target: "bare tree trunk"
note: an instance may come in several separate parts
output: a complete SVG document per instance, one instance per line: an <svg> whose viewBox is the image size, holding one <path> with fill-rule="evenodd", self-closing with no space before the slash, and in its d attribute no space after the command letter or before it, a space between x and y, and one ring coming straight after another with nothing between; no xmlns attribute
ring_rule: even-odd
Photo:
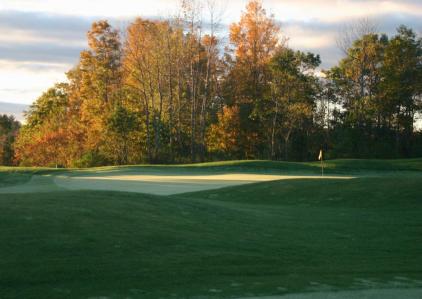
<svg viewBox="0 0 422 299"><path fill-rule="evenodd" d="M147 144L147 158L149 163L153 162L152 161L151 140L150 119L150 113L148 99L144 90L144 99L145 97L144 104L144 108L146 120L146 126Z"/></svg>
<svg viewBox="0 0 422 299"><path fill-rule="evenodd" d="M173 78L172 57L171 42L171 38L169 30L167 32L167 55L168 73L168 77L169 99L169 143L170 155L170 159L173 163L174 158L173 147L173 139L174 139L173 135L174 127L173 129L174 124L173 117L174 119L173 94L173 81L172 83Z"/></svg>
<svg viewBox="0 0 422 299"><path fill-rule="evenodd" d="M202 98L202 101L200 117L200 138L201 144L200 159L202 163L205 159L205 152L206 148L205 141L206 119L206 107L210 92L210 83L211 61L211 49L212 45L210 45L208 50L207 51L207 59L206 74L205 81L204 94Z"/></svg>
<svg viewBox="0 0 422 299"><path fill-rule="evenodd" d="M287 161L288 161L288 147L290 138L291 130L292 130L291 127L284 138L284 160Z"/></svg>
<svg viewBox="0 0 422 299"><path fill-rule="evenodd" d="M177 138L179 146L179 149L182 149L182 143L181 124L181 119L182 99L182 83L180 66L179 65L178 74L178 93L177 97L178 101L177 114Z"/></svg>
<svg viewBox="0 0 422 299"><path fill-rule="evenodd" d="M152 118L153 118L152 124L154 132L154 146L152 154L152 159L155 161L157 155L158 145L158 131L157 116L157 112L156 110L154 90L152 82L152 78L151 77L152 75L149 71L149 77L148 75L149 83L149 94L151 101Z"/></svg>
<svg viewBox="0 0 422 299"><path fill-rule="evenodd" d="M190 148L191 156L191 162L195 162L195 146L196 126L196 118L195 120L196 112L196 98L195 77L193 61L193 58L191 57L190 69L191 81L191 150Z"/></svg>
<svg viewBox="0 0 422 299"><path fill-rule="evenodd" d="M160 146L161 129L162 123L163 101L163 93L161 83L161 71L159 65L159 61L156 61L157 65L157 79L159 98L159 108L157 120L157 133L155 137L156 143L157 153Z"/></svg>
<svg viewBox="0 0 422 299"><path fill-rule="evenodd" d="M182 3L182 7L184 11L184 18L188 25L189 49L190 83L190 111L191 141L190 149L191 161L195 163L196 157L196 140L197 134L196 130L197 122L197 103L199 71L201 34L201 26L197 19L199 15L198 4L195 0L184 0Z"/></svg>

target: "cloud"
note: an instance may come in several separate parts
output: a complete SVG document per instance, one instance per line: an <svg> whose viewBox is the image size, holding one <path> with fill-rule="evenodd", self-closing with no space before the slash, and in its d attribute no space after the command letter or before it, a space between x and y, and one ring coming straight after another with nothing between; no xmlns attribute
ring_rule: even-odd
<svg viewBox="0 0 422 299"><path fill-rule="evenodd" d="M342 29L345 25L359 22L360 18L354 18L344 21L332 22L316 21L304 21L292 20L281 23L283 34L289 38L289 46L299 50L310 51L321 55L322 63L322 68L328 68L333 66L342 58L343 54L338 48L336 41L338 37L342 35ZM422 18L413 15L405 14L395 14L389 13L370 18L370 22L374 23L380 33L385 33L390 36L394 35L398 26L403 24L411 28L417 33L421 33L422 25Z"/></svg>
<svg viewBox="0 0 422 299"><path fill-rule="evenodd" d="M147 16L153 18L170 16L169 10L174 10L177 0L157 0L153 2L140 0L121 0L117 3L113 0L75 0L71 1L57 0L0 0L0 100L15 101L29 103L37 97L44 89L65 78L64 72L68 70L77 62L80 51L87 47L86 34L93 21L106 17L114 26L123 27L137 15ZM289 45L295 49L314 52L321 55L323 68L328 68L336 64L343 54L336 46L336 38L344 24L351 23L363 17L369 17L377 23L380 31L392 35L398 25L404 24L412 28L417 32L422 33L422 2L418 0L388 1L337 0L263 0L264 6L269 13L273 13L282 26L283 33L290 38ZM231 1L217 0L224 9L221 35L227 35L228 24L237 21L241 11L246 6L247 0L235 0ZM5 87L12 87L7 91Z"/></svg>
<svg viewBox="0 0 422 299"><path fill-rule="evenodd" d="M36 12L4 11L0 10L0 60L23 61L70 63L75 63L79 56L79 52L87 47L86 35L94 21L107 18L95 17L71 16ZM126 27L133 18L108 18L111 25L118 29ZM156 15L150 18L158 18Z"/></svg>
<svg viewBox="0 0 422 299"><path fill-rule="evenodd" d="M10 11L0 11L0 60L13 61L30 61L40 63L65 63L72 64L76 62L78 57L78 53L84 48L86 33L90 26L92 20L81 17L72 17L57 15L53 15L42 13Z"/></svg>
<svg viewBox="0 0 422 299"><path fill-rule="evenodd" d="M51 64L32 62L13 62L0 60L0 101L15 103L23 103L28 104L35 100L44 91L55 83L57 82L61 82L66 79L65 72L69 69L69 65L65 64Z"/></svg>
<svg viewBox="0 0 422 299"><path fill-rule="evenodd" d="M7 44L0 44L0 59L16 61L31 61L35 62L58 63L67 63L72 64L76 63L81 47L75 47L53 43L9 43Z"/></svg>
<svg viewBox="0 0 422 299"><path fill-rule="evenodd" d="M86 34L90 27L92 22L101 18L93 17L70 16L37 12L5 11L0 10L0 101L6 101L18 103L30 103L34 100L46 89L55 83L66 79L65 72L77 63L80 51L87 47ZM116 26L123 25L127 19L113 19L109 22Z"/></svg>
<svg viewBox="0 0 422 299"><path fill-rule="evenodd" d="M114 0L71 0L73 1L64 0L1 0L1 5L4 10L15 10L35 12L45 12L55 14L74 16L86 16L90 17L94 16L118 18L137 15L150 16L159 14L160 15L169 15L174 12L178 6L179 0L158 0L154 1L144 0L120 0L117 2Z"/></svg>
<svg viewBox="0 0 422 299"><path fill-rule="evenodd" d="M73 39L81 40L89 28L94 18L83 17L79 16L69 16L57 14L53 14L38 12L33 12L11 11L0 10L0 28L14 31L19 30L23 32L27 32L33 35L41 35L58 39L68 39L75 40Z"/></svg>
<svg viewBox="0 0 422 299"><path fill-rule="evenodd" d="M77 16L29 11L8 11L0 10L0 59L14 61L29 61L51 63L64 63L73 64L77 61L80 51L86 47L86 33L89 29L92 22L100 18L93 16ZM380 7L393 7L400 6L402 10L381 14L382 9L372 18L380 25L380 31L391 34L399 24L405 23L419 32L422 28L422 11L416 11L412 14L405 12L415 5L421 6L418 1L404 1L400 3L396 1L353 1L349 0L337 1L331 0L297 1L287 0L283 1L267 0L263 4L270 6L272 10L282 4L288 7L300 10L303 16L309 15L323 8L331 7L332 11L345 10L350 6L355 7L361 7L360 11L364 12L365 6L371 7L376 4ZM286 12L280 11L276 15L277 19L282 22L282 26L286 35L290 37L290 44L297 48L312 49L320 49L329 48L330 44L335 47L335 38L343 24L358 19L356 16L334 21L330 18L323 20L316 19L306 20L285 17ZM111 18L111 24L123 25L131 19L125 18ZM12 3L21 6L30 2L26 0L12 1L6 1L6 7ZM238 0L233 2L230 6L236 5L238 9L247 2ZM50 1L40 0L36 8L43 9L42 3L51 5ZM170 3L165 1L157 1L161 3Z"/></svg>
<svg viewBox="0 0 422 299"><path fill-rule="evenodd" d="M5 114L14 116L18 121L23 122L24 120L24 112L28 109L27 105L11 103L4 102L0 102L0 114Z"/></svg>
<svg viewBox="0 0 422 299"><path fill-rule="evenodd" d="M417 1L377 1L371 0L367 1L359 0L340 0L336 1L332 0L324 1L320 0L314 1L300 1L286 0L282 1L268 0L263 2L268 4L268 11L274 13L277 18L288 20L313 21L336 22L357 18L368 17L373 17L378 15L391 14L402 14L420 16L422 15L422 3Z"/></svg>
<svg viewBox="0 0 422 299"><path fill-rule="evenodd" d="M30 61L38 64L34 67L39 68L41 63L45 63L47 66L56 63L76 64L80 51L87 47L86 34L94 21L102 18L95 17L70 16L37 12L3 11L0 10L0 60L7 61L17 61L15 62ZM111 19L110 23L116 27L123 26L127 23L127 19Z"/></svg>

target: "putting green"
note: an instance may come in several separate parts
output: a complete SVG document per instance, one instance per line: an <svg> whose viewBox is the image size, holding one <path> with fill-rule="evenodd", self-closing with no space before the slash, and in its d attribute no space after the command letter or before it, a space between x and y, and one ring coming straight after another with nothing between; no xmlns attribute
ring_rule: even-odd
<svg viewBox="0 0 422 299"><path fill-rule="evenodd" d="M287 175L265 174L230 173L222 174L199 174L192 172L185 172L182 174L170 174L163 172L140 173L123 171L113 171L111 172L104 172L75 174L67 175L36 175L32 177L30 181L25 184L2 188L0 188L0 193L19 193L42 192L70 190L92 190L117 191L143 193L158 195L169 195L215 189L232 186L269 181L293 179L350 179L354 177L338 176L331 176Z"/></svg>

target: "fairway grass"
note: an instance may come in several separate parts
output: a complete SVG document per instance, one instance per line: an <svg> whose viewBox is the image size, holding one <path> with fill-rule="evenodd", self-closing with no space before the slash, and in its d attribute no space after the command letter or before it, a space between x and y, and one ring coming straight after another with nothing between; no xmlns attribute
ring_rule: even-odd
<svg viewBox="0 0 422 299"><path fill-rule="evenodd" d="M190 180L198 176L223 175L230 173L225 164L224 168L174 171L174 167L156 169L137 167L54 172L49 175L9 179L5 188L21 188L31 181L40 188L36 193L0 193L0 298L108 298L260 298L276 299L369 298L373 299L404 298L420 298L422 286L422 177L420 171L407 168L399 171L381 170L353 170L358 173L357 178L348 180L337 178L318 180L301 177L288 180L265 181L242 185L166 196L148 194L92 190L78 191L67 190L53 183L58 176L95 177L138 175L150 175L152 170L171 181L180 172ZM312 177L315 173L291 169L284 171L278 170L276 175L294 176L298 173ZM238 175L252 174L251 167ZM265 175L261 168L255 174Z"/></svg>

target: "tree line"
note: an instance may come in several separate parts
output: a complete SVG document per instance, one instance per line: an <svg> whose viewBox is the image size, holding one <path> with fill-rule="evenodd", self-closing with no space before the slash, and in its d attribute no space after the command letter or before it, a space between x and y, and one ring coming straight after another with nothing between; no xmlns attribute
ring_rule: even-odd
<svg viewBox="0 0 422 299"><path fill-rule="evenodd" d="M4 115L0 115L0 165L14 165L14 145L15 139L20 127L20 123L12 116Z"/></svg>
<svg viewBox="0 0 422 299"><path fill-rule="evenodd" d="M422 156L422 134L415 129L416 118L422 111L422 40L408 27L400 26L393 37L373 32L363 32L344 45L345 57L334 67L320 74L319 68L321 61L318 54L292 50L281 36L281 28L271 15L267 14L260 1L252 0L247 5L239 21L230 26L228 46L224 47L223 38L216 33L215 11L211 8L207 25L202 21L195 1L183 1L180 16L163 20L136 19L121 33L104 20L94 22L87 36L89 48L81 52L78 64L67 73L68 82L57 84L38 98L26 113L26 122L20 129L14 143L14 163L22 165L76 167L115 164L160 163L177 163L231 159L314 160L321 147L329 157L383 158Z"/></svg>

